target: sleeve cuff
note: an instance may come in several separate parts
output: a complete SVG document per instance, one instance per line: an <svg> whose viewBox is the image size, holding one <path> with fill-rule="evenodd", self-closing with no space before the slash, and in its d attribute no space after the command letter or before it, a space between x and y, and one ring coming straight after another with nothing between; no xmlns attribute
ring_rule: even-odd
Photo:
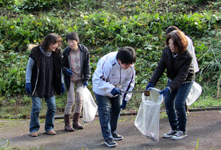
<svg viewBox="0 0 221 150"><path fill-rule="evenodd" d="M172 91L170 87L166 87L169 89L170 93L172 93Z"/></svg>

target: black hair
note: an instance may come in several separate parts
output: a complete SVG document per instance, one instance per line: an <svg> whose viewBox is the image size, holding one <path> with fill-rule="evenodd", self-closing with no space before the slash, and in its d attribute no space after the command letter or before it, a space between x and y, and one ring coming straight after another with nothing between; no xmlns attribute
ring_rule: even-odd
<svg viewBox="0 0 221 150"><path fill-rule="evenodd" d="M116 58L120 60L122 64L132 64L136 62L136 55L135 51L132 47L126 46L127 47L122 47L118 52Z"/></svg>
<svg viewBox="0 0 221 150"><path fill-rule="evenodd" d="M45 51L47 51L48 50L51 43L53 44L58 43L60 45L62 41L62 40L61 36L58 35L54 33L48 33L50 34L46 35L42 43L41 44L42 49Z"/></svg>
<svg viewBox="0 0 221 150"><path fill-rule="evenodd" d="M77 33L75 32L70 32L72 33L68 33L66 36L66 40L68 43L68 40L74 40L78 42L79 42L79 38Z"/></svg>
<svg viewBox="0 0 221 150"><path fill-rule="evenodd" d="M175 26L169 26L166 31L166 35L175 30L180 30Z"/></svg>

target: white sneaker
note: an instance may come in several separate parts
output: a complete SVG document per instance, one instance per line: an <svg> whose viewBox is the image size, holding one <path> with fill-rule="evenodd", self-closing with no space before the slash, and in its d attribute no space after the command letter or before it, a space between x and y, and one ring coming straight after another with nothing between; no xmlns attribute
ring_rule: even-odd
<svg viewBox="0 0 221 150"><path fill-rule="evenodd" d="M187 135L186 132L181 131L177 131L177 133L173 136L172 137L173 140L179 140L184 138L188 136Z"/></svg>
<svg viewBox="0 0 221 150"><path fill-rule="evenodd" d="M172 130L162 136L165 138L170 138L176 134L178 132L176 130Z"/></svg>

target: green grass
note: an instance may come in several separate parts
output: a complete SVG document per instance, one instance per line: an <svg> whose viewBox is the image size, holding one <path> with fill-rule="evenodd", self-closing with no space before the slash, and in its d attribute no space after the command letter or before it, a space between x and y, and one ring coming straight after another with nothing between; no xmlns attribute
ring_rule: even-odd
<svg viewBox="0 0 221 150"><path fill-rule="evenodd" d="M220 107L221 105L221 99L215 99L208 96L209 97L207 97L204 99L199 99L195 101L192 105L187 108L191 109L204 108L205 108Z"/></svg>
<svg viewBox="0 0 221 150"><path fill-rule="evenodd" d="M10 144L9 140L7 140L3 146L0 146L0 150L44 150L44 149L41 145L40 148L33 147L27 148L23 148L16 146L11 147Z"/></svg>
<svg viewBox="0 0 221 150"><path fill-rule="evenodd" d="M23 118L25 119L30 118L32 104L31 99L31 97L23 96L24 97L20 96L19 97L9 98L0 98L0 103L5 107L1 107L0 112L0 117L3 118L9 118L14 119L19 118ZM221 98L217 99L215 94L207 94L205 90L204 93L202 93L200 97L190 106L189 105L188 109L202 109L216 107L220 107L221 105ZM140 104L142 100L141 94L133 94L132 100L131 98L128 103L126 109L121 112L125 113L124 112L138 111ZM56 112L58 114L63 115L65 106L66 104L67 95L66 91L65 94L60 96L56 96L57 109ZM40 113L40 118L44 118L46 114L47 108L46 103L43 98L42 103L42 105ZM164 104L163 102L161 105L161 110L165 110ZM11 104L10 101L15 99L15 103ZM143 88L135 88L135 90L140 90ZM159 87L156 88L163 89L158 86ZM93 96L94 96L93 92L91 91ZM94 97L95 103L96 101ZM206 91L208 92L211 90Z"/></svg>

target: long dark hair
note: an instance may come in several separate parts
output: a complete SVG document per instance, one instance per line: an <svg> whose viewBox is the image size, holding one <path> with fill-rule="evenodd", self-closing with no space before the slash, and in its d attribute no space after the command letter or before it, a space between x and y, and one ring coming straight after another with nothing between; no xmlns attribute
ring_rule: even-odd
<svg viewBox="0 0 221 150"><path fill-rule="evenodd" d="M48 50L51 43L53 44L58 43L58 45L60 45L62 41L62 40L61 36L58 35L54 33L50 33L46 36L45 37L42 43L41 42L41 47L45 50L43 51L47 51ZM60 50L59 46L56 50L56 51L60 51Z"/></svg>

